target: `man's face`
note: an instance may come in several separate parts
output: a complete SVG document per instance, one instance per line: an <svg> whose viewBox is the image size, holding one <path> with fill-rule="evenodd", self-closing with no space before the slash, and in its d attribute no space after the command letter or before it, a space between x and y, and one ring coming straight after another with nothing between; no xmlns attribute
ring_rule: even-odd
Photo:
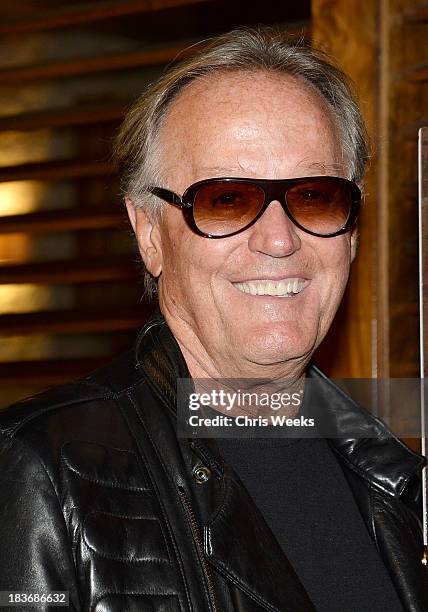
<svg viewBox="0 0 428 612"><path fill-rule="evenodd" d="M302 369L327 332L343 295L355 249L355 238L349 234L328 238L311 236L293 225L278 202L272 202L259 220L251 227L235 236L212 240L194 234L185 223L181 210L168 204L160 222L151 224L143 212L131 213L142 255L149 270L159 278L160 307L184 353L193 376L290 376ZM198 80L186 88L172 104L161 130L162 168L165 183L161 185L181 195L189 185L199 180L214 177L248 177L274 179L321 175L347 176L336 131L320 97L305 85L293 78L263 73L228 73ZM242 283L277 283L298 278L301 291L291 297L271 295L253 295L242 290Z"/></svg>

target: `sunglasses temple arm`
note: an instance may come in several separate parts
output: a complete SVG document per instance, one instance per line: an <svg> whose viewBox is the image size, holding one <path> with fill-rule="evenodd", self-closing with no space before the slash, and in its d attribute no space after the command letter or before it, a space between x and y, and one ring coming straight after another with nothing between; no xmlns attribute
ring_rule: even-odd
<svg viewBox="0 0 428 612"><path fill-rule="evenodd" d="M155 187L150 187L148 190L154 195L167 202L182 207L184 204L182 200L178 195L171 191L163 188Z"/></svg>

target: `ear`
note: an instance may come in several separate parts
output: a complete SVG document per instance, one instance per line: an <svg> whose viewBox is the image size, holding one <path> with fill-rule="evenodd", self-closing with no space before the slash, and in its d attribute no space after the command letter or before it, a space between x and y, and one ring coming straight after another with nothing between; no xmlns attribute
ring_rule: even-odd
<svg viewBox="0 0 428 612"><path fill-rule="evenodd" d="M359 237L358 227L355 225L351 232L350 239L351 260L351 264L353 262L356 256L357 250L358 249Z"/></svg>
<svg viewBox="0 0 428 612"><path fill-rule="evenodd" d="M125 198L128 215L135 234L142 259L147 269L154 278L159 277L162 271L162 249L160 232L158 223L153 221L146 211L136 206L130 198Z"/></svg>

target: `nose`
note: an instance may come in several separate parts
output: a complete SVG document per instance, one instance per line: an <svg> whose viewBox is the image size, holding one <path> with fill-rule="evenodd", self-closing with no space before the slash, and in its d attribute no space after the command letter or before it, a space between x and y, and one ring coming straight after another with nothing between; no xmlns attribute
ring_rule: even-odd
<svg viewBox="0 0 428 612"><path fill-rule="evenodd" d="M298 234L298 229L288 217L279 201L272 201L262 215L251 229L251 233L248 242L250 250L278 258L288 256L301 248L301 240Z"/></svg>

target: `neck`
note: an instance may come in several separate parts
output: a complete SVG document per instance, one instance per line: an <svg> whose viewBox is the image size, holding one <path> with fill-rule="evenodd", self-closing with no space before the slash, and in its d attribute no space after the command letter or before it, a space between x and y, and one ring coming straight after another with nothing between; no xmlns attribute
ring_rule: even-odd
<svg viewBox="0 0 428 612"><path fill-rule="evenodd" d="M272 409L268 397L280 398L278 407L274 409L277 413L292 417L298 412L300 403L296 401L287 401L287 397L300 397L302 401L305 377L305 370L310 358L301 358L273 363L258 363L240 358L232 351L225 355L210 355L191 326L186 321L170 316L167 309L163 315L180 348L195 386L195 391L199 393L219 393L229 394L227 401L231 402L230 398L238 398L240 393L251 394L254 401L246 404L245 408L238 406L240 412L254 416L271 413ZM216 410L223 412L223 407L219 404ZM230 404L226 412L232 416ZM264 402L260 403L260 398L264 398Z"/></svg>

